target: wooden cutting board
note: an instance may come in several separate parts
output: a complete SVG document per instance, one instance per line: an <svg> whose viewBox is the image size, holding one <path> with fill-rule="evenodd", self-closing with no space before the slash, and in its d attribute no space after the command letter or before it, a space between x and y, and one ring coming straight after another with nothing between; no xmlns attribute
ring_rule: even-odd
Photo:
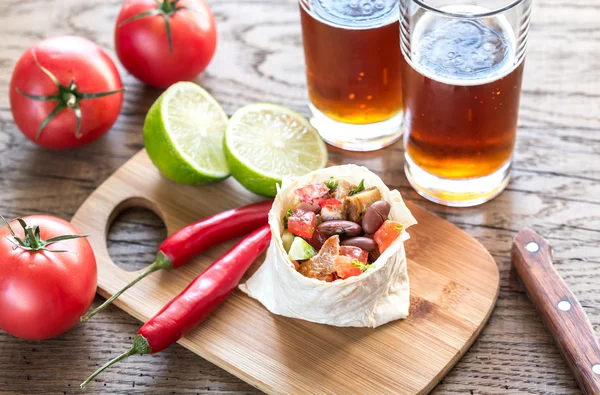
<svg viewBox="0 0 600 395"><path fill-rule="evenodd" d="M487 250L471 237L450 223L409 202L408 207L420 223L409 230L411 238L406 244L411 290L410 318L375 328L338 328L272 315L261 304L237 290L213 315L178 343L267 393L409 394L429 392L462 356L477 337L490 315L498 295L499 277L497 266ZM85 233L89 233L98 263L98 292L105 297L111 295L135 277L136 273L122 270L113 263L107 250L106 235L112 221L122 210L134 206L150 208L162 218L169 234L196 220L221 211L259 200L232 179L214 185L194 187L175 184L161 176L151 163L145 152L141 151L98 188L84 203L71 221ZM151 275L119 298L115 304L141 321L146 321L234 243L230 242L211 249L182 268ZM262 259L247 273L246 278L261 264Z"/></svg>

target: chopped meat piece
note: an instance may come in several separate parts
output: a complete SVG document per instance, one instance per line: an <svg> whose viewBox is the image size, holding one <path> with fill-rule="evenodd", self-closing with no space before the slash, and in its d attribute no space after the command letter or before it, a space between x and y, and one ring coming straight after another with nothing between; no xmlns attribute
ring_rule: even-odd
<svg viewBox="0 0 600 395"><path fill-rule="evenodd" d="M333 194L333 197L341 201L348 195L349 191L355 187L350 183L348 181L342 180L337 180L338 183L336 188Z"/></svg>
<svg viewBox="0 0 600 395"><path fill-rule="evenodd" d="M344 205L346 213L347 219L360 224L363 216L367 210L373 203L382 199L381 194L378 188L372 187L361 192L353 196L348 196L344 201Z"/></svg>
<svg viewBox="0 0 600 395"><path fill-rule="evenodd" d="M326 240L316 256L301 264L299 271L304 276L330 282L334 279L333 273L334 271L333 264L336 257L339 254L340 246L339 236L335 235Z"/></svg>
<svg viewBox="0 0 600 395"><path fill-rule="evenodd" d="M343 204L341 201L331 198L333 199L327 199L319 203L321 207L321 216L323 221L340 220L345 220L345 209Z"/></svg>

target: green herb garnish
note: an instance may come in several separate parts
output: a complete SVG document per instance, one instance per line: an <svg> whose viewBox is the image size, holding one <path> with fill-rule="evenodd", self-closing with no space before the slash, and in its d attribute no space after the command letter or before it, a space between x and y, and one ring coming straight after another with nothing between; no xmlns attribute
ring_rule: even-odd
<svg viewBox="0 0 600 395"><path fill-rule="evenodd" d="M358 187L349 191L348 196L352 196L357 194L365 190L364 181L364 179L362 179L359 184Z"/></svg>
<svg viewBox="0 0 600 395"><path fill-rule="evenodd" d="M290 208L288 208L287 212L286 210L286 215L284 216L283 221L284 229L287 229L288 227L288 222L289 218L293 213L292 209Z"/></svg>
<svg viewBox="0 0 600 395"><path fill-rule="evenodd" d="M395 227L397 231L402 231L403 229L403 225L396 225Z"/></svg>
<svg viewBox="0 0 600 395"><path fill-rule="evenodd" d="M329 192L332 193L334 192L338 185L338 181L334 180L332 176L328 181L324 181L323 183L329 188Z"/></svg>
<svg viewBox="0 0 600 395"><path fill-rule="evenodd" d="M352 263L352 265L362 270L363 272L373 267L375 267L371 264L364 264L364 263L357 260L353 260Z"/></svg>

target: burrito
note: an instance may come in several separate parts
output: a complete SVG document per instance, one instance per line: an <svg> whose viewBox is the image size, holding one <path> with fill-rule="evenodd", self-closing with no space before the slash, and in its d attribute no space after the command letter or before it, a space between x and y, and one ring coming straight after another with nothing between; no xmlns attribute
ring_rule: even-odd
<svg viewBox="0 0 600 395"><path fill-rule="evenodd" d="M284 179L268 216L272 239L264 263L239 289L264 305L271 313L334 326L375 327L394 320L407 318L409 309L409 282L404 243L410 236L405 229L417 223L397 190L390 191L380 178L366 168L354 165L343 165L318 170L294 180Z"/></svg>

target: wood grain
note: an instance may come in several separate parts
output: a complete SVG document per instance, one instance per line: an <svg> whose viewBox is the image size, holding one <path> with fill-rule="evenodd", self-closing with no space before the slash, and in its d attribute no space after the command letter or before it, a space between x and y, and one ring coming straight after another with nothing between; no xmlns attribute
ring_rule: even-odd
<svg viewBox="0 0 600 395"><path fill-rule="evenodd" d="M529 228L525 228L518 233L514 240L512 248L512 262L526 291L539 313L574 375L581 390L587 395L600 394L600 348L588 318L580 303L554 268L552 261L552 249L548 241Z"/></svg>
<svg viewBox="0 0 600 395"><path fill-rule="evenodd" d="M291 394L306 393L376 393L419 394L429 392L468 349L482 329L494 306L499 288L499 274L495 262L482 246L458 228L409 202L409 208L420 223L410 230L411 238L406 244L411 290L411 310L408 320L394 322L376 329L362 328L336 328L273 315L256 301L237 291L206 321L178 342L185 347L266 392ZM143 149L89 196L72 219L72 223L88 235L95 252L98 266L98 292L105 297L110 296L134 279L137 273L122 270L114 264L108 252L105 236L115 215L129 207L147 207L162 218L169 234L198 219L259 200L257 196L245 190L234 180L200 187L176 185L162 177ZM115 304L140 320L145 322L177 295L200 273L231 246L230 242L212 249L181 268L152 276L139 283L116 300ZM362 375L349 375L357 366L361 366ZM261 259L247 273L246 278L259 267Z"/></svg>
<svg viewBox="0 0 600 395"><path fill-rule="evenodd" d="M388 185L399 188L405 198L441 215L478 239L492 254L500 268L501 284L498 304L486 328L470 350L434 390L434 394L575 394L580 393L570 372L524 292L509 279L511 241L519 229L531 225L553 244L555 267L579 299L598 337L600 330L600 154L600 6L596 0L536 0L534 5L524 80L513 180L503 195L480 207L468 209L449 209L424 201L410 188L404 175L402 143L371 154L352 154L329 148L333 162L364 164L379 174ZM43 212L69 219L97 186L143 147L141 132L145 113L160 91L145 87L120 68L126 91L123 110L113 130L100 141L77 150L57 152L42 149L27 141L12 122L7 93L0 94L0 213L11 217ZM258 100L281 104L308 116L298 10L294 0L208 0L217 18L220 40L214 61L198 80L232 113L238 106ZM0 393L77 394L83 371L88 372L128 346L140 323L117 308L110 308L103 316L52 341L31 343L0 334ZM81 35L99 43L114 57L112 31L121 0L23 0L16 2L0 2L0 92L7 92L12 69L24 50L42 38L64 34ZM163 394L258 393L256 389L182 347L175 346L153 357L135 357L99 378L94 391L107 394ZM149 215L128 215L112 229L108 247L115 257L128 256L128 262L149 262L161 240L160 221Z"/></svg>

